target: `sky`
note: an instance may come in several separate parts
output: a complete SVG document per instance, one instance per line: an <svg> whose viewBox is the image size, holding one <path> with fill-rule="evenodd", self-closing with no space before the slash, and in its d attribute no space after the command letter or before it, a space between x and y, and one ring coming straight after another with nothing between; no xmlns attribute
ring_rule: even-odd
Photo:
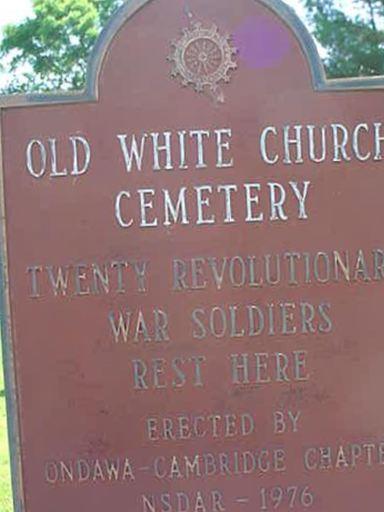
<svg viewBox="0 0 384 512"><path fill-rule="evenodd" d="M32 0L0 0L1 7L0 10L0 28L7 24L12 23L16 23L22 20L26 17L31 14L32 10Z"/></svg>
<svg viewBox="0 0 384 512"><path fill-rule="evenodd" d="M11 23L16 23L22 20L26 17L32 13L32 0L0 0L0 30L5 25ZM301 5L301 0L290 0L285 2L292 6L296 11L299 15L304 17L304 10Z"/></svg>
<svg viewBox="0 0 384 512"><path fill-rule="evenodd" d="M32 13L32 0L0 0L1 9L0 10L0 31L3 26L9 23L15 23L20 21ZM287 4L294 8L299 16L304 20L305 18L305 10L302 5L303 0L285 0ZM350 0L336 0L336 3L339 3L346 12L354 10Z"/></svg>

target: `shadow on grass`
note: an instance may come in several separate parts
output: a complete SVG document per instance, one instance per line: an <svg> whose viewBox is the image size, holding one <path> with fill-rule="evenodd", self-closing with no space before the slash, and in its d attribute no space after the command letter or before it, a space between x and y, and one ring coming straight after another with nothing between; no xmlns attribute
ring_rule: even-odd
<svg viewBox="0 0 384 512"><path fill-rule="evenodd" d="M1 399L3 397L5 397L5 390L3 389L4 390L0 390L0 395Z"/></svg>

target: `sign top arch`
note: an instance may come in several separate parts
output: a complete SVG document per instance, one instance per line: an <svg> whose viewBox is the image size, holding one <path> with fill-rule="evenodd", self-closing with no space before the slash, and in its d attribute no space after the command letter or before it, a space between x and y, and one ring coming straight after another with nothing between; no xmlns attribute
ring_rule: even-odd
<svg viewBox="0 0 384 512"><path fill-rule="evenodd" d="M0 97L0 108L15 106L22 106L38 104L63 103L77 103L97 101L99 97L99 76L105 58L112 41L127 21L131 19L138 11L156 0L127 0L112 16L98 38L88 61L85 90L71 93L59 91L47 94L7 95ZM384 76L340 79L327 79L322 61L316 45L312 36L293 8L288 5L282 0L253 0L257 3L264 5L288 26L297 39L308 64L310 70L313 88L317 91L339 91L380 89L384 87Z"/></svg>

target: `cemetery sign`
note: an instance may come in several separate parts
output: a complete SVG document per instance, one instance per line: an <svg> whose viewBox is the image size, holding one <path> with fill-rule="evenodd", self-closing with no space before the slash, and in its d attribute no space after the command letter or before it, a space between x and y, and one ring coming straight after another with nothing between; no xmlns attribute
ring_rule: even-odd
<svg viewBox="0 0 384 512"><path fill-rule="evenodd" d="M327 81L314 42L292 10L279 0L135 0L125 3L102 34L90 62L85 92L76 94L12 97L1 99L3 332L16 512L266 512L270 511L355 512L379 509L383 500L384 448L383 368L384 291L384 98L384 78Z"/></svg>

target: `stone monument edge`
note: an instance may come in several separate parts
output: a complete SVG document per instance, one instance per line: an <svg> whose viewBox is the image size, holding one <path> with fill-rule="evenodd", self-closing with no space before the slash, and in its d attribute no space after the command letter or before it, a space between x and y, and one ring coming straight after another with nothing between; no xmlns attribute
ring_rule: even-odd
<svg viewBox="0 0 384 512"><path fill-rule="evenodd" d="M0 109L0 216L1 220L0 225L0 285L1 345L3 360L3 367L7 420L11 477L14 512L25 512L23 485L21 451L21 436L19 416L19 406L16 389L16 372L13 349L11 319L11 310L9 286L7 237L7 227L5 219L5 204L3 162L2 123L2 113Z"/></svg>
<svg viewBox="0 0 384 512"><path fill-rule="evenodd" d="M86 88L82 91L73 93L61 92L46 94L0 95L0 199L1 203L0 244L0 286L1 290L0 297L1 324L3 359L4 366L10 450L14 508L15 512L25 512L21 456L21 441L18 402L16 391L16 379L11 330L11 310L9 290L7 243L4 199L2 141L1 137L2 129L1 111L9 108L97 102L99 98L99 78L104 59L114 38L126 21L142 8L154 0L128 0L118 9L100 35L91 54L87 70ZM307 60L314 90L320 92L335 91L371 90L384 89L384 76L342 79L327 79L323 65L313 38L292 7L281 0L256 0L275 13L289 28L297 38Z"/></svg>

